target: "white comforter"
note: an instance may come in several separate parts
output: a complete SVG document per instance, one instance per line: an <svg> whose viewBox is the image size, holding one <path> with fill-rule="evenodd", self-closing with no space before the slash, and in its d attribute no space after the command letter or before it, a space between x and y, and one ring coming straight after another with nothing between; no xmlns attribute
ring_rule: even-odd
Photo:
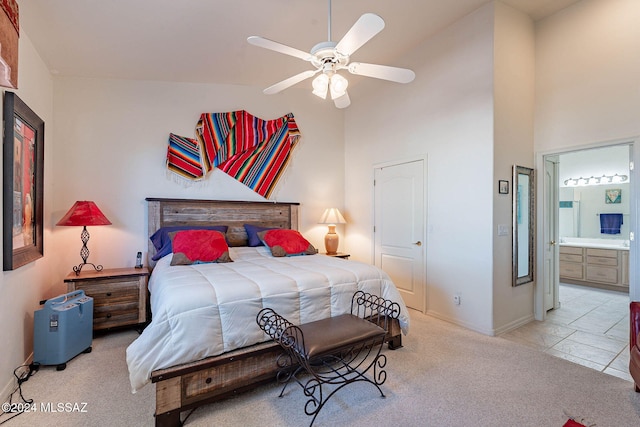
<svg viewBox="0 0 640 427"><path fill-rule="evenodd" d="M357 290L362 290L399 303L401 307L400 324L404 334L408 332L409 316L401 296L387 274L372 265L320 255L274 258L266 247L230 247L230 255L234 262L218 264L200 264L189 266L170 266L171 254L159 260L153 271L149 284L152 321L128 348L126 354L132 389L134 393L149 382L152 371L216 355L265 341L267 337L256 324L256 315L264 307L270 307L294 323L303 323L349 312L352 294Z"/></svg>

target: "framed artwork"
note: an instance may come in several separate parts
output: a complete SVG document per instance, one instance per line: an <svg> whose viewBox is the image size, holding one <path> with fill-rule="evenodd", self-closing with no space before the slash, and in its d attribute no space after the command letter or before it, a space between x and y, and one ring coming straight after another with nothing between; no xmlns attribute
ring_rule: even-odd
<svg viewBox="0 0 640 427"><path fill-rule="evenodd" d="M614 204L621 203L621 189L608 189L606 190L605 191L605 203L608 204Z"/></svg>
<svg viewBox="0 0 640 427"><path fill-rule="evenodd" d="M499 194L509 194L509 181L505 180L499 180L498 184Z"/></svg>
<svg viewBox="0 0 640 427"><path fill-rule="evenodd" d="M3 105L4 123L3 158L3 271L13 270L29 263L43 256L43 197L44 129L44 121L25 104L15 93L5 92Z"/></svg>

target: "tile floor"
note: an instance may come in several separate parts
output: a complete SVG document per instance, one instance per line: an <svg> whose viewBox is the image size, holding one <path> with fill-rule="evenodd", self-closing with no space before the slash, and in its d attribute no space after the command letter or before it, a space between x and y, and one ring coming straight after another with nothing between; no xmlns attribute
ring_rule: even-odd
<svg viewBox="0 0 640 427"><path fill-rule="evenodd" d="M624 293L574 285L561 284L559 291L560 308L547 312L547 318L544 322L534 321L500 336L503 338L522 343L556 356L608 374L632 381L628 372L629 354L629 295Z"/></svg>

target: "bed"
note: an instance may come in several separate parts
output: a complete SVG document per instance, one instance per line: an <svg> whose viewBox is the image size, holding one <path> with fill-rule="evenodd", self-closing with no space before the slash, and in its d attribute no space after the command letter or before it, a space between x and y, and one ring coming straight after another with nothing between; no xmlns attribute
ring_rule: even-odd
<svg viewBox="0 0 640 427"><path fill-rule="evenodd" d="M156 388L156 405L155 418L157 426L181 425L181 412L252 388L259 384L273 381L278 368L276 360L281 353L281 348L262 333L255 321L255 316L261 308L268 306L286 313L297 321L304 322L341 314L347 310L355 290L364 290L401 303L401 317L392 323L387 338L390 349L401 347L401 334L407 332L409 322L408 313L396 288L384 272L368 264L320 255L288 257L273 257L266 246L248 247L245 225L296 230L298 226L298 203L289 203L191 200L147 198L149 236L165 226L225 226L230 256L234 262L171 266L172 253L149 262L152 272L149 285L152 320L142 333L127 349L127 360L133 392L152 382ZM156 247L149 242L149 259L156 254Z"/></svg>

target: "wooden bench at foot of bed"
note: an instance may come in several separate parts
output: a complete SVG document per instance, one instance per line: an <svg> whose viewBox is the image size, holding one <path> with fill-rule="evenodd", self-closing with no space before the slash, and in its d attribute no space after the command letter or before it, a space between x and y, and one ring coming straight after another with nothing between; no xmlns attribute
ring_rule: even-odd
<svg viewBox="0 0 640 427"><path fill-rule="evenodd" d="M156 427L174 427L182 425L181 416L182 412L250 390L259 385L274 381L279 368L276 362L278 356L284 352L278 343L270 341L223 354L153 372L150 379L156 388L156 400L155 423ZM391 350L402 346L400 325L397 319L392 319L386 341Z"/></svg>

